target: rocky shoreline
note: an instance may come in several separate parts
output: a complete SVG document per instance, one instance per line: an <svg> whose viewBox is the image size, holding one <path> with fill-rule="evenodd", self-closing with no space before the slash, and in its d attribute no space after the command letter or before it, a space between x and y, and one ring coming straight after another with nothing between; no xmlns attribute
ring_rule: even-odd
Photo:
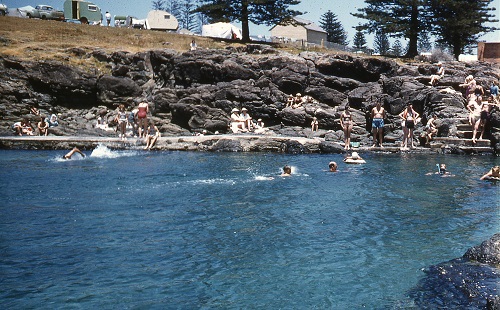
<svg viewBox="0 0 500 310"><path fill-rule="evenodd" d="M166 137L188 137L204 131L216 142L205 142L211 145L229 143L224 134L228 133L230 111L234 108L247 108L254 119L262 119L279 145L281 137L319 139L311 149L305 147L302 152L339 152L337 145L344 141L339 118L346 105L350 105L354 123L350 140L365 147L372 144L370 111L376 102L381 102L388 113L384 128L384 145L397 149L403 136L399 114L410 102L423 119L415 130L416 141L433 113L438 115L438 134L430 150L449 149L451 153L466 154L500 152L500 113L496 107L492 112L485 139L480 145L470 145L470 132L461 128L467 125L468 113L460 85L468 74L474 75L478 83L486 88L496 79L500 79L500 68L496 64L445 62L446 74L435 87L428 86L429 79L436 66L427 62L401 62L385 58L304 52L297 55L277 50L265 45L248 45L224 50L200 50L181 53L173 50L165 49L139 53L113 52L87 47L66 49L57 59L38 61L23 60L0 55L0 136L12 137L12 124L24 118L39 121L30 112L31 105L37 107L43 115L58 114L60 126L50 129L50 136L117 137L116 132L97 129L95 125L99 116L113 126L118 104L123 104L130 110L143 101L150 105L150 116L163 134L158 148L167 150L172 143ZM299 108L286 107L286 96L300 92L315 99ZM260 147L244 147L236 145L221 148L233 151L249 149L258 151ZM314 116L318 118L320 131L311 133L310 124ZM84 63L88 67L72 66L70 60ZM273 146L265 149L285 151L290 148ZM201 150L205 148L188 146L187 149ZM2 143L4 149L14 144ZM301 149L301 144L290 149Z"/></svg>
<svg viewBox="0 0 500 310"><path fill-rule="evenodd" d="M296 154L323 153L341 154L346 152L343 143L329 141L319 137L298 137L267 135L228 135L194 136L160 137L152 151L193 151L216 152L266 152ZM0 136L0 149L43 150L65 150L77 147L83 150L92 150L101 145L116 150L143 150L145 143L144 139L134 138L128 138L124 141L117 137L77 136ZM374 152L395 153L446 154L493 154L493 149L462 146L444 146L431 148L419 146L409 150L401 150L399 146L374 147L361 145L351 149L361 153Z"/></svg>

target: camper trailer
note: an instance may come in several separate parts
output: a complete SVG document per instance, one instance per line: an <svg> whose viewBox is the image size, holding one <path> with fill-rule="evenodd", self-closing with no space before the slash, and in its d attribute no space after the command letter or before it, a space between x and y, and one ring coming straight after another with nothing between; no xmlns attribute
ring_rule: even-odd
<svg viewBox="0 0 500 310"><path fill-rule="evenodd" d="M96 5L94 3L82 0L66 0L64 3L64 17L67 19L74 19L79 20L83 24L100 24L102 21L102 13L100 8Z"/></svg>
<svg viewBox="0 0 500 310"><path fill-rule="evenodd" d="M146 29L166 31L176 31L179 25L176 17L169 13L165 11L157 10L153 10L148 13L146 20Z"/></svg>

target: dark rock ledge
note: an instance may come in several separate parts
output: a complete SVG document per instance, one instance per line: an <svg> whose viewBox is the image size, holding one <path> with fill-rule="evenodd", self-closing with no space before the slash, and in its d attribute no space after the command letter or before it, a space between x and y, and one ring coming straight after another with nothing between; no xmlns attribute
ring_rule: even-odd
<svg viewBox="0 0 500 310"><path fill-rule="evenodd" d="M419 309L481 309L496 310L500 309L500 233L497 233L488 240L484 241L481 245L470 248L462 258L458 258L450 261L431 266L424 270L426 275L410 293L410 297L414 300Z"/></svg>

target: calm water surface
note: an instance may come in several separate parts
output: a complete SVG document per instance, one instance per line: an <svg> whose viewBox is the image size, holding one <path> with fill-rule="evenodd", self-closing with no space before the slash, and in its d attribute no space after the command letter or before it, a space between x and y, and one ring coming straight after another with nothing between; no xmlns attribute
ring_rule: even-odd
<svg viewBox="0 0 500 310"><path fill-rule="evenodd" d="M341 155L307 155L112 151L100 146L84 159L61 160L62 151L0 151L0 307L6 309L45 308L111 308L206 309L215 308L308 309L411 308L413 304L406 294L424 275L422 268L461 256L468 248L485 240L499 230L499 184L479 181L480 176L500 160L489 156L474 157L385 154L362 154L368 163L364 165L344 165ZM438 162L445 162L456 177L425 176L426 172L435 171ZM287 178L278 176L284 163L294 166L294 175ZM330 159L339 162L339 173L325 172Z"/></svg>

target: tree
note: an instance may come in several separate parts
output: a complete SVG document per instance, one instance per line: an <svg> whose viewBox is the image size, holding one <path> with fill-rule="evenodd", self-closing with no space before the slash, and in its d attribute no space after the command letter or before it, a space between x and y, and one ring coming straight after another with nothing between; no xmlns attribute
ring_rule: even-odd
<svg viewBox="0 0 500 310"><path fill-rule="evenodd" d="M488 12L495 10L495 8L489 8L490 3L494 0L429 0L430 4L431 22L433 26L432 32L437 38L437 43L443 43L451 47L455 59L458 59L459 55L464 51L466 47L476 44L480 36L485 33L497 30L497 28L484 26L485 22L498 22L498 20L491 19L495 16Z"/></svg>
<svg viewBox="0 0 500 310"><path fill-rule="evenodd" d="M178 19L181 25L181 27L187 29L191 31L195 31L199 26L199 22L197 17L197 13L195 13L191 12L195 9L195 4L193 0L184 0L179 9L180 9L180 14Z"/></svg>
<svg viewBox="0 0 500 310"><path fill-rule="evenodd" d="M432 49L432 44L430 40L429 32L425 31L419 34L418 48L419 52L430 52Z"/></svg>
<svg viewBox="0 0 500 310"><path fill-rule="evenodd" d="M168 6L167 7L168 12L177 18L182 16L182 6L179 0L170 0L170 2Z"/></svg>
<svg viewBox="0 0 500 310"><path fill-rule="evenodd" d="M403 53L403 48L401 42L398 40L396 40L393 44L391 49L391 53L393 56L400 57Z"/></svg>
<svg viewBox="0 0 500 310"><path fill-rule="evenodd" d="M264 24L269 26L277 24L284 25L295 23L293 17L303 14L298 11L289 9L289 6L300 4L300 0L200 0L201 5L193 12L201 12L207 16L211 22L227 22L240 21L242 26L242 41L250 41L249 22L256 24Z"/></svg>
<svg viewBox="0 0 500 310"><path fill-rule="evenodd" d="M320 24L321 28L327 32L327 41L329 42L336 43L342 45L347 45L347 35L341 23L337 20L337 16L329 10L320 17Z"/></svg>
<svg viewBox="0 0 500 310"><path fill-rule="evenodd" d="M353 41L353 45L356 49L361 50L359 49L364 49L367 47L365 46L367 42L364 35L362 31L358 30L355 35Z"/></svg>
<svg viewBox="0 0 500 310"><path fill-rule="evenodd" d="M388 37L383 31L380 30L376 32L374 39L374 50L375 52L380 54L381 55L386 55L389 53L390 49L390 43Z"/></svg>
<svg viewBox="0 0 500 310"><path fill-rule="evenodd" d="M354 13L351 15L368 20L368 22L359 26L359 30L366 30L370 33L375 33L380 30L392 37L399 38L404 38L409 40L409 46L406 57L413 57L418 55L417 45L418 39L418 34L422 31L428 29L426 10L428 0L364 0L368 5L367 7L358 9L359 13Z"/></svg>
<svg viewBox="0 0 500 310"><path fill-rule="evenodd" d="M165 0L153 0L152 2L152 6L153 10L165 10Z"/></svg>

